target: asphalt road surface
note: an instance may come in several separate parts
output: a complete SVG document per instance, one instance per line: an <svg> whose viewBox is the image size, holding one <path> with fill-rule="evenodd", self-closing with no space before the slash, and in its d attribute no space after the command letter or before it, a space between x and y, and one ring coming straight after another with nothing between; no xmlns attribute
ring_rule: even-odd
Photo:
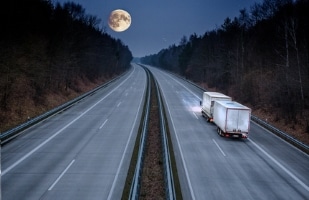
<svg viewBox="0 0 309 200"><path fill-rule="evenodd" d="M309 199L309 157L305 154L266 130L252 122L250 126L249 139L232 139L220 137L217 133L215 125L207 122L202 116L199 102L202 98L202 90L192 86L183 80L171 75L150 67L162 90L169 118L169 126L171 130L173 146L175 153L180 182L184 199L191 199L195 200L206 199L262 199L277 199L284 200Z"/></svg>
<svg viewBox="0 0 309 200"><path fill-rule="evenodd" d="M21 135L9 143L2 147L1 161L2 165L2 175L1 180L3 200L24 200L28 199L35 200L40 199L45 200L66 199L75 200L120 199L121 197L141 116L143 105L146 82L146 75L144 70L134 64L132 70L122 77L105 88L98 91L93 95L83 100L72 107L28 129Z"/></svg>

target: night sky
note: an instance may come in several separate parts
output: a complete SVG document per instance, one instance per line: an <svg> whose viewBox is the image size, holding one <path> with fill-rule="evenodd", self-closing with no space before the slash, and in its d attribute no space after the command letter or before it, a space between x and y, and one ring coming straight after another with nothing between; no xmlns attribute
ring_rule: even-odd
<svg viewBox="0 0 309 200"><path fill-rule="evenodd" d="M250 7L256 2L261 4L262 0L69 0L81 5L86 10L86 14L97 16L101 21L100 28L105 28L106 32L114 38L119 39L130 49L134 57L141 57L147 55L158 53L161 49L168 48L171 44L179 45L180 40L184 36L188 37L195 33L199 36L204 34L205 32L213 30L220 27L223 23L226 17L234 18L239 16L239 11L245 7L250 12ZM130 13L132 21L130 28L123 32L115 32L109 28L108 23L109 14L116 9L123 9ZM68 0L52 0L62 4Z"/></svg>

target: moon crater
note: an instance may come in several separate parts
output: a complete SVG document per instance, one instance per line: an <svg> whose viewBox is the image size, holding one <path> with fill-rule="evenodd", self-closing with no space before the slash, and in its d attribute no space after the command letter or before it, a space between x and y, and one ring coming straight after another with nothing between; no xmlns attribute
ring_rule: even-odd
<svg viewBox="0 0 309 200"><path fill-rule="evenodd" d="M121 32L126 30L130 27L131 23L131 18L130 14L126 11L124 10L119 9L112 11L109 17L109 22L108 20L109 27L113 30L117 32Z"/></svg>

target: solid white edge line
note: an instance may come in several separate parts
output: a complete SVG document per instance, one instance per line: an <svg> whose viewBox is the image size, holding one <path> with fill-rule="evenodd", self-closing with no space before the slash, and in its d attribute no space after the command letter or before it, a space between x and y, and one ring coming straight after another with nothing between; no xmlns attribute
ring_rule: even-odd
<svg viewBox="0 0 309 200"><path fill-rule="evenodd" d="M129 139L127 141L122 157L117 170L113 183L111 188L107 199L110 200L112 199L112 195L114 191L116 184L116 182L120 173L121 167L122 167L125 156L126 155L129 144L130 140L131 142L132 133L133 135L133 130L135 126L137 119L138 115L140 111L141 106L143 98L141 98L140 104L137 112L135 116L134 122L132 128L130 132ZM144 90L145 93L146 88L146 84Z"/></svg>
<svg viewBox="0 0 309 200"><path fill-rule="evenodd" d="M59 176L55 181L50 187L48 190L49 191L51 191L53 188L59 181L67 171L72 165L75 161L75 159L71 161L71 162Z"/></svg>
<svg viewBox="0 0 309 200"><path fill-rule="evenodd" d="M13 164L2 172L1 176L3 176L11 170L18 165L23 161L30 156L39 149L55 137L72 124L88 112L97 105L111 94L116 90L122 85L124 84L124 82L128 80L131 76L135 70L135 67L134 69L128 77L121 83L115 88L111 91L105 96L93 105L80 115L54 134L38 146L29 152Z"/></svg>
<svg viewBox="0 0 309 200"><path fill-rule="evenodd" d="M184 159L183 153L180 144L178 137L177 132L175 128L174 122L171 116L170 110L167 101L166 103L168 112L169 112L170 117L172 124L175 134L178 146L178 147L180 151L181 158L184 165L184 168L189 187L192 198L192 200L193 200L197 199L195 198L195 194L194 194L191 182L188 172L188 171L185 160Z"/></svg>
<svg viewBox="0 0 309 200"><path fill-rule="evenodd" d="M309 191L309 186L308 186L294 175L294 174L287 169L274 158L271 156L257 144L250 139L248 137L248 140L252 142L257 148L269 158L276 164L284 171L289 175L297 182L303 187L304 187L305 190ZM172 79L179 83L181 85L185 88L191 93L199 99L200 99L199 97L192 92L186 87L182 84L169 75L171 79ZM222 149L218 146L218 147L220 150ZM214 142L216 143L215 140ZM251 119L250 121L252 121Z"/></svg>
<svg viewBox="0 0 309 200"><path fill-rule="evenodd" d="M213 140L212 138L213 141L216 145L223 155L223 156L227 156L226 155L219 145L217 143L214 138Z"/></svg>
<svg viewBox="0 0 309 200"><path fill-rule="evenodd" d="M292 178L302 186L305 190L309 191L309 187L303 182L298 178L290 171L286 168L274 158L270 155L261 147L257 144L251 139L248 138L249 141L265 155L270 159L285 172Z"/></svg>
<svg viewBox="0 0 309 200"><path fill-rule="evenodd" d="M174 123L173 118L171 116L170 109L168 103L169 102L166 102L167 108L172 124L173 130L174 128L175 135L177 142L178 147L180 151L180 155L182 160L185 172L188 183L189 189L191 194L192 200L195 200L196 199L195 196L192 186L191 181L189 176L188 171L185 160L183 154L182 149L180 145L179 139L177 133ZM162 89L163 95L164 98L164 92Z"/></svg>
<svg viewBox="0 0 309 200"><path fill-rule="evenodd" d="M298 148L282 138L277 135L273 133L269 130L262 126L256 122L252 120L251 121L250 119L251 123L253 123L257 126L270 134L283 142L291 147L304 155L304 156L309 157L309 154L307 154L303 151Z"/></svg>
<svg viewBox="0 0 309 200"><path fill-rule="evenodd" d="M108 120L107 118L99 128L100 129L102 129L104 125L105 125Z"/></svg>

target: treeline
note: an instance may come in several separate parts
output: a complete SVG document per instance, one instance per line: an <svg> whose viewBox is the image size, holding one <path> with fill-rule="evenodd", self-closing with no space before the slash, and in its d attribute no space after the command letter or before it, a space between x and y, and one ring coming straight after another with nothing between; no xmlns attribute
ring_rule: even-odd
<svg viewBox="0 0 309 200"><path fill-rule="evenodd" d="M263 2L252 5L249 11L245 9L240 10L239 16L232 19L226 18L221 27L215 30L206 32L203 36L192 35L188 38L184 36L181 40L179 45L173 45L156 54L143 57L140 62L157 66L180 74L198 83L206 83L209 88L213 88L230 95L235 99L252 106L257 109L262 108L272 112L277 112L278 118L285 118L286 122L300 119L307 124L307 132L309 132L308 119L309 95L309 0L264 0Z"/></svg>
<svg viewBox="0 0 309 200"><path fill-rule="evenodd" d="M70 90L80 92L77 81L95 81L103 78L107 79L123 72L130 67L130 62L133 58L129 48L120 41L113 38L109 35L101 28L99 28L100 19L94 16L85 13L85 9L80 5L72 2L68 2L62 5L58 4L54 5L51 0L6 0L1 2L0 15L0 23L1 27L0 38L0 108L1 112L0 121L7 121L2 113L16 113L16 106L21 107L18 109L19 115L23 115L25 109L26 101L33 101L34 106L38 106L46 103L46 94L52 92L58 92Z"/></svg>

